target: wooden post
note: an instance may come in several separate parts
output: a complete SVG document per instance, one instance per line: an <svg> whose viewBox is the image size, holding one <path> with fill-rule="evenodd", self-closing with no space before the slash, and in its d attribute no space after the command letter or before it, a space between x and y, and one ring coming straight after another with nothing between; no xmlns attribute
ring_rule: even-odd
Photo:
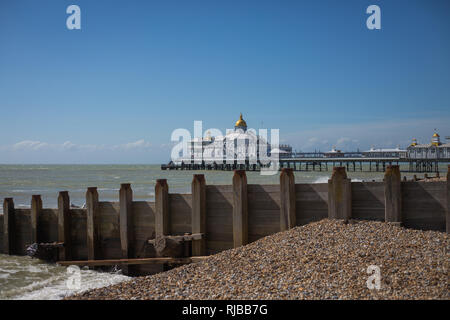
<svg viewBox="0 0 450 320"><path fill-rule="evenodd" d="M283 231L287 230L296 226L296 210L295 187L295 177L293 171L293 169L283 168L280 175L280 210L281 208L280 217L280 230Z"/></svg>
<svg viewBox="0 0 450 320"><path fill-rule="evenodd" d="M450 165L448 165L447 180L446 185L447 183L447 204L446 221L446 232L449 233L450 233Z"/></svg>
<svg viewBox="0 0 450 320"><path fill-rule="evenodd" d="M122 259L126 259L131 258L131 247L133 243L132 234L132 207L133 195L132 190L130 184L122 184L119 192L120 210L120 231L121 249L121 253ZM129 273L128 266L123 266L122 271L125 275Z"/></svg>
<svg viewBox="0 0 450 320"><path fill-rule="evenodd" d="M32 195L31 206L31 238L32 243L38 243L40 242L39 231L39 217L40 213L42 210L42 203L41 196L39 195Z"/></svg>
<svg viewBox="0 0 450 320"><path fill-rule="evenodd" d="M247 189L247 181L246 174L244 170L235 170L233 177L233 240L235 248L244 245L248 244L248 212Z"/></svg>
<svg viewBox="0 0 450 320"><path fill-rule="evenodd" d="M3 204L3 211L4 217L3 224L4 222L3 231L3 235L4 243L3 247L4 253L10 255L14 254L15 250L15 240L14 242L15 234L15 212L13 198L5 198Z"/></svg>
<svg viewBox="0 0 450 320"><path fill-rule="evenodd" d="M385 221L390 222L401 223L401 181L400 170L398 165L389 165L386 169L384 177L384 184L385 206Z"/></svg>
<svg viewBox="0 0 450 320"><path fill-rule="evenodd" d="M98 219L99 221L98 212L98 193L96 187L89 187L86 193L87 219L87 244L88 260L94 260L100 258L100 249L99 226Z"/></svg>
<svg viewBox="0 0 450 320"><path fill-rule="evenodd" d="M168 185L166 179L157 179L155 187L155 210L156 208L155 217L155 231L156 237L160 237L165 235L169 235L170 229L169 214Z"/></svg>
<svg viewBox="0 0 450 320"><path fill-rule="evenodd" d="M60 191L58 197L58 242L62 242L64 245L59 250L59 260L63 261L72 259L71 254L71 239L70 216L70 201L68 191Z"/></svg>
<svg viewBox="0 0 450 320"><path fill-rule="evenodd" d="M206 185L205 178L203 174L194 174L191 186L192 194L192 234L201 233L206 233ZM206 254L205 237L200 240L192 240L192 256L203 256Z"/></svg>
<svg viewBox="0 0 450 320"><path fill-rule="evenodd" d="M351 180L347 178L345 167L334 167L332 174L331 179L328 180L328 217L332 219L342 219L347 220L351 218L352 208L351 201Z"/></svg>

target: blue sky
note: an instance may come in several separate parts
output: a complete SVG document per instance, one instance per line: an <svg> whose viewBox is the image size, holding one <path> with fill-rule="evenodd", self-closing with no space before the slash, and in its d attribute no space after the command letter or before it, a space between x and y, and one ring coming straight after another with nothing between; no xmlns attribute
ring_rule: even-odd
<svg viewBox="0 0 450 320"><path fill-rule="evenodd" d="M0 6L0 163L159 163L169 161L172 131L177 128L193 129L193 120L202 120L204 128L230 129L242 111L250 128L279 128L281 140L301 150L328 149L333 145L348 150L407 145L413 136L421 142L428 142L436 127L442 136L450 135L450 1L377 1L373 0L313 1L216 0L212 1L122 1L46 0L40 1L2 0ZM381 30L368 30L366 8L373 3L381 7ZM81 7L81 30L68 30L66 9L71 3Z"/></svg>

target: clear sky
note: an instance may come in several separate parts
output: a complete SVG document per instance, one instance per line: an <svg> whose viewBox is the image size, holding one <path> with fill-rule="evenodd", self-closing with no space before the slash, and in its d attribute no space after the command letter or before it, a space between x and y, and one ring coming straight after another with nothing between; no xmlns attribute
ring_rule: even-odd
<svg viewBox="0 0 450 320"><path fill-rule="evenodd" d="M168 1L2 0L0 6L0 163L166 163L170 156L172 130L179 128L193 129L193 120L203 120L203 128L231 129L241 113L251 128L279 128L281 140L300 150L328 150L333 145L348 150L398 146L406 147L413 137L424 143L429 141L435 127L442 136L450 134L450 1L351 0L339 1L192 0ZM366 7L375 3L381 7L381 30L368 30ZM81 30L68 30L66 7L76 3L81 9Z"/></svg>

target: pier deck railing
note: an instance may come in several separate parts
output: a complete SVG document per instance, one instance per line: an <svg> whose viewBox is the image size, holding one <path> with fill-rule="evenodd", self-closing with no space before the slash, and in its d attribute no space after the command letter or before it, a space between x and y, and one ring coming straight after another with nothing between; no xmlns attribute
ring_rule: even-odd
<svg viewBox="0 0 450 320"><path fill-rule="evenodd" d="M412 172L416 173L429 172L439 172L439 167L444 165L450 163L450 159L446 158L411 158L389 157L301 157L294 158L289 157L278 159L276 162L278 169L291 168L295 171L327 171L336 166L345 166L347 171L384 172L389 165L402 165L401 172ZM213 159L205 159L202 161L179 161L161 165L161 170L214 170L229 171L236 170L259 171L270 166L270 163L266 164L262 164L258 160L256 163L244 160L231 162L223 161L218 162Z"/></svg>

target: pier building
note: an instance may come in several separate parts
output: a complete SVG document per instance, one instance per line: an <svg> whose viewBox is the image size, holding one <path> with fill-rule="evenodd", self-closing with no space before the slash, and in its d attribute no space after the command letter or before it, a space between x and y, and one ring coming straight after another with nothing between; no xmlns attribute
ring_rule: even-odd
<svg viewBox="0 0 450 320"><path fill-rule="evenodd" d="M263 137L257 135L256 131L248 128L247 124L241 113L239 119L235 122L234 129L224 135L214 136L207 132L205 137L199 137L195 138L190 141L190 154L182 157L172 163L186 165L193 163L207 165L208 163L218 165L234 160L243 162L247 164L255 164L260 161L262 157L269 157L273 155L282 158L287 158L291 157L292 151L292 147L286 144L280 145L275 148Z"/></svg>
<svg viewBox="0 0 450 320"><path fill-rule="evenodd" d="M430 143L424 144L419 144L415 138L413 139L411 144L407 149L407 157L411 159L450 159L450 143L448 139L446 143L441 143L440 136L436 131L431 138Z"/></svg>
<svg viewBox="0 0 450 320"><path fill-rule="evenodd" d="M372 147L371 149L367 151L363 151L362 154L363 157L375 158L390 157L395 157L402 158L406 157L407 152L408 151L404 149L400 149L400 147L394 148L376 148Z"/></svg>

